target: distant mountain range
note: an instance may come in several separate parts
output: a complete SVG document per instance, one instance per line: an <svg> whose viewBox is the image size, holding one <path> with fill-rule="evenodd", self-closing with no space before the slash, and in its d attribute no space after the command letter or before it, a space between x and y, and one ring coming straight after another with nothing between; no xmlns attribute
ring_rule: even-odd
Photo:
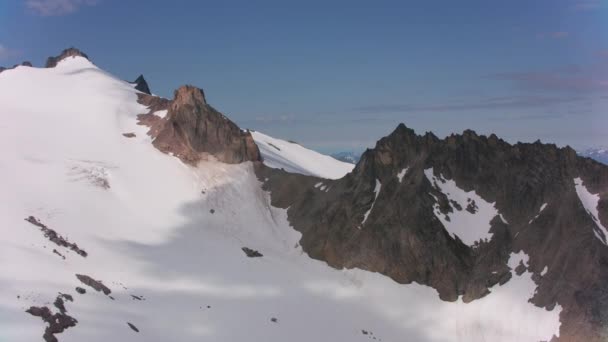
<svg viewBox="0 0 608 342"><path fill-rule="evenodd" d="M608 148L591 148L581 152L579 151L579 155L586 157L588 157L600 162L608 165Z"/></svg>
<svg viewBox="0 0 608 342"><path fill-rule="evenodd" d="M339 152L337 153L331 154L331 158L332 157L340 161L347 162L347 163L356 164L359 160L361 156L361 154L360 153L350 152Z"/></svg>
<svg viewBox="0 0 608 342"><path fill-rule="evenodd" d="M582 156L591 158L597 161L608 165L608 148L602 147L596 148L591 148L581 151L576 152ZM330 155L340 161L355 164L360 160L361 154L354 152L338 152Z"/></svg>

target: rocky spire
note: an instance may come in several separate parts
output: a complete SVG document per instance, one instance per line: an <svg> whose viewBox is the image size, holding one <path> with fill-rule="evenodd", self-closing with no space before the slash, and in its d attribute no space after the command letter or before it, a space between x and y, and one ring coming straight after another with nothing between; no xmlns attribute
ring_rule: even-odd
<svg viewBox="0 0 608 342"><path fill-rule="evenodd" d="M135 85L135 89L146 94L150 95L152 93L151 92L147 83L143 75L139 75L135 81L133 82Z"/></svg>
<svg viewBox="0 0 608 342"><path fill-rule="evenodd" d="M259 151L250 133L242 130L225 116L207 104L203 90L193 86L187 85L175 90L174 97L169 106L166 118L153 143L158 149L166 153L172 153L188 163L195 164L200 160L206 159L210 156L225 163L239 163L247 161L256 161L261 160Z"/></svg>
<svg viewBox="0 0 608 342"><path fill-rule="evenodd" d="M52 68L56 66L60 61L68 57L78 56L86 58L88 61L89 57L85 54L76 48L72 47L62 51L60 55L53 57L52 56L48 58L45 67L48 68Z"/></svg>

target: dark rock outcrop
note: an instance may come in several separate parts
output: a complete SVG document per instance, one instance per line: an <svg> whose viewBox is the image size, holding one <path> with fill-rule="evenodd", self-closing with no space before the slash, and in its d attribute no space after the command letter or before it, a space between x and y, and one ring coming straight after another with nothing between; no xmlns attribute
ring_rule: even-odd
<svg viewBox="0 0 608 342"><path fill-rule="evenodd" d="M139 332L139 330L136 326L129 322L127 322L127 324L133 331L138 332Z"/></svg>
<svg viewBox="0 0 608 342"><path fill-rule="evenodd" d="M168 104L168 112L165 118L155 117L152 112L140 116L140 123L147 125L151 128L149 134L154 137L153 145L164 153L171 153L181 159L186 163L195 165L198 161L213 158L225 163L239 163L247 161L257 161L261 160L258 148L249 132L241 130L238 126L208 104L202 90L193 86L183 86L175 91L174 99L167 103L160 100L154 100L146 96L140 96L140 103L148 104L157 108L162 108Z"/></svg>
<svg viewBox="0 0 608 342"><path fill-rule="evenodd" d="M61 52L60 55L53 57L48 57L48 58L45 65L46 68L52 68L56 67L59 62L64 59L70 57L75 57L77 56L85 58L88 60L89 58L86 54L77 49L73 47L66 49Z"/></svg>
<svg viewBox="0 0 608 342"><path fill-rule="evenodd" d="M69 295L63 294L59 294L56 298L54 305L60 312L54 313L47 306L39 307L31 306L26 312L34 316L39 317L46 323L48 324L43 335L43 339L47 342L59 342L55 335L64 332L67 328L75 327L78 322L75 318L67 314L67 311L65 307L64 300L73 301L73 298Z"/></svg>
<svg viewBox="0 0 608 342"><path fill-rule="evenodd" d="M300 245L313 258L323 260L333 267L359 268L382 273L401 283L416 282L434 287L443 300L454 301L460 296L467 302L486 296L493 285L505 283L518 273L526 272L526 266L512 271L507 265L510 254L524 250L530 259L527 271L539 274L546 265L549 271L542 277L534 277L539 289L530 301L536 305L550 309L559 303L564 309L561 314L560 341L602 341L606 332L602 330L608 320L608 292L604 284L608 283L608 247L599 239L596 225L579 200L574 187L574 178L580 177L589 191L600 194L600 220L608 224L608 167L586 158L577 157L574 149L539 143L511 145L493 135L486 137L470 131L440 139L430 133L419 136L402 124L388 136L379 140L374 148L366 151L353 171L340 180L322 180L332 190L328 192L315 191L314 184L320 182L318 178L292 174L258 165L256 171L266 190L270 191L273 205L288 209L288 218L293 227L302 233ZM481 240L470 246L448 232L435 214L435 208L448 217L455 211L477 212L479 203L456 207L425 175L432 167L434 176L452 180L464 191L473 190L487 202L493 203L505 221L497 215L490 223L491 239ZM534 220L544 202L548 204L539 218ZM382 184L377 197L374 191L377 181ZM405 167L409 169L400 181L398 175Z"/></svg>
<svg viewBox="0 0 608 342"><path fill-rule="evenodd" d="M247 247L243 247L242 249L246 256L252 258L259 257L263 257L263 254L256 250L251 249Z"/></svg>
<svg viewBox="0 0 608 342"><path fill-rule="evenodd" d="M106 296L111 294L111 290L100 281L94 279L87 275L77 274L76 273L76 277L84 284L94 289L99 292L103 292Z"/></svg>
<svg viewBox="0 0 608 342"><path fill-rule="evenodd" d="M146 94L151 95L151 92L149 88L148 84L145 79L143 75L139 75L135 81L132 83L135 84L135 89L141 92Z"/></svg>
<svg viewBox="0 0 608 342"><path fill-rule="evenodd" d="M40 228L46 238L57 245L68 249L73 251L79 255L83 257L87 257L88 253L82 249L75 243L70 242L65 238L59 234L54 230L49 228L33 216L28 216L25 220L30 223ZM54 249L54 253L59 255L65 259L65 256L64 256Z"/></svg>

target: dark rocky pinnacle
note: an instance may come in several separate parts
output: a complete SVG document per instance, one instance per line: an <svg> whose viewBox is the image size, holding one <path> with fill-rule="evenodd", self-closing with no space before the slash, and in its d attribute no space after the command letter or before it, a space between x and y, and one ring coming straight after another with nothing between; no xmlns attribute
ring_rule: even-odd
<svg viewBox="0 0 608 342"><path fill-rule="evenodd" d="M77 56L85 58L89 61L89 57L87 55L76 48L72 47L69 48L64 50L57 56L53 57L54 56L48 57L48 58L45 65L46 68L52 68L56 67L59 62L64 59L70 57L75 57Z"/></svg>
<svg viewBox="0 0 608 342"><path fill-rule="evenodd" d="M149 86L145 79L143 75L139 75L133 83L135 84L135 89L141 92L146 94L151 95L151 90L150 92Z"/></svg>

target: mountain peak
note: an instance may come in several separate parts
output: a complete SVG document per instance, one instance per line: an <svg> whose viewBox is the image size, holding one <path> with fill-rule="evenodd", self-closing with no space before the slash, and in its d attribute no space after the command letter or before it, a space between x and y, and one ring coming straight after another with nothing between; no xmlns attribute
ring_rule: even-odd
<svg viewBox="0 0 608 342"><path fill-rule="evenodd" d="M140 74L133 83L135 84L135 89L146 94L151 95L151 92L149 88L148 84L145 79L143 75Z"/></svg>
<svg viewBox="0 0 608 342"><path fill-rule="evenodd" d="M391 136L402 136L406 135L410 136L414 136L416 135L414 130L410 128L409 128L403 123L399 123L397 127L393 130L394 131L388 135Z"/></svg>
<svg viewBox="0 0 608 342"><path fill-rule="evenodd" d="M87 55L78 49L73 47L69 47L71 48L64 49L59 55L54 57L52 56L47 59L45 66L47 68L52 68L56 66L62 60L68 57L73 57L77 56L85 58L89 61L89 59L88 55Z"/></svg>
<svg viewBox="0 0 608 342"><path fill-rule="evenodd" d="M175 90L173 104L177 106L190 105L206 105L207 103L203 89L190 85L184 85Z"/></svg>
<svg viewBox="0 0 608 342"><path fill-rule="evenodd" d="M187 163L194 164L201 160L208 159L210 155L221 162L234 164L249 161L257 161L261 160L259 149L255 143L250 132L242 130L233 122L224 115L207 104L203 90L191 85L183 85L174 92L174 99L169 102L167 115L158 129L153 142L154 146L163 152L173 154Z"/></svg>

